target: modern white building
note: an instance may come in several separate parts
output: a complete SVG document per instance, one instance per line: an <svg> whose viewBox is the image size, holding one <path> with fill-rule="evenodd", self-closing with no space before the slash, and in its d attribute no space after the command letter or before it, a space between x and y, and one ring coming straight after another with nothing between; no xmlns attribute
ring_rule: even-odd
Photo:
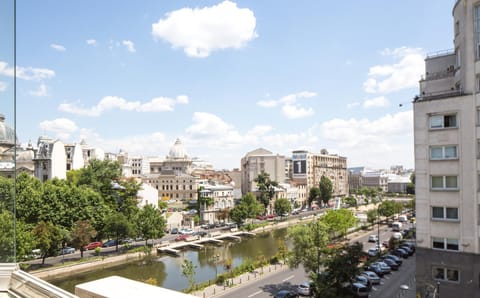
<svg viewBox="0 0 480 298"><path fill-rule="evenodd" d="M65 146L62 141L58 140L54 140L44 136L40 136L37 143L37 148L38 148L35 152L34 162L35 166L35 175L40 181L44 182L48 180L53 178L66 179L66 175L67 157L65 149Z"/></svg>
<svg viewBox="0 0 480 298"><path fill-rule="evenodd" d="M151 185L144 183L143 182L137 194L137 206L142 207L147 205L151 205L158 209L158 192L156 188L151 186Z"/></svg>
<svg viewBox="0 0 480 298"><path fill-rule="evenodd" d="M453 7L454 49L428 55L425 60L425 74L420 81L420 94L414 98L414 131L415 157L417 241L416 272L417 291L424 293L433 286L439 288L441 297L480 297L480 128L480 0L458 0Z"/></svg>

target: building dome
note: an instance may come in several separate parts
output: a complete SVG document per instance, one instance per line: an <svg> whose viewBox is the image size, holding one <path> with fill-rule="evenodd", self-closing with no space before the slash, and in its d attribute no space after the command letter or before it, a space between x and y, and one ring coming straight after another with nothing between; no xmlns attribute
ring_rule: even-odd
<svg viewBox="0 0 480 298"><path fill-rule="evenodd" d="M0 114L0 145L5 145L14 146L18 143L18 139L16 138L14 129L5 124L5 116L2 114Z"/></svg>
<svg viewBox="0 0 480 298"><path fill-rule="evenodd" d="M181 139L177 139L175 143L171 148L169 152L168 158L171 159L184 159L188 158L188 156L184 147L180 140Z"/></svg>

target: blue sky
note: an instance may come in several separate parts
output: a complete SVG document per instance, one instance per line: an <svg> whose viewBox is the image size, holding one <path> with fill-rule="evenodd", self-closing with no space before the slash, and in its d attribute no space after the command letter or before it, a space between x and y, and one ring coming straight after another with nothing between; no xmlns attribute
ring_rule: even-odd
<svg viewBox="0 0 480 298"><path fill-rule="evenodd" d="M221 1L19 1L17 5L17 136L24 145L30 140L35 145L39 136L46 135L71 144L85 139L89 145L103 148L107 152L127 151L132 156L165 156L177 137L182 140L189 155L209 161L218 169L239 168L241 156L259 147L287 156L294 150L303 149L318 153L322 148L348 158L348 166L386 168L398 164L414 168L412 99L418 92L418 81L424 70L424 58L427 53L453 48L452 17L453 0L355 1L285 1L281 0ZM11 24L12 1L2 0L0 10L0 39L8 41L0 43L0 106L9 124L13 124L12 107L9 100L13 94L13 58Z"/></svg>

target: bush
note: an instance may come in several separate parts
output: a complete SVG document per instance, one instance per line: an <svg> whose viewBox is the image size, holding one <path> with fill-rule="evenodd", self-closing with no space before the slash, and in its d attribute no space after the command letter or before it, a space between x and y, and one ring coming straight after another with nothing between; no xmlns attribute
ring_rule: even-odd
<svg viewBox="0 0 480 298"><path fill-rule="evenodd" d="M224 283L226 279L227 278L225 274L221 274L217 276L216 281L215 281L217 285L221 285L224 284Z"/></svg>
<svg viewBox="0 0 480 298"><path fill-rule="evenodd" d="M279 260L277 256L274 256L270 258L270 264L278 264L279 262Z"/></svg>
<svg viewBox="0 0 480 298"><path fill-rule="evenodd" d="M100 255L101 249L101 247L97 247L94 249L94 253L96 256Z"/></svg>

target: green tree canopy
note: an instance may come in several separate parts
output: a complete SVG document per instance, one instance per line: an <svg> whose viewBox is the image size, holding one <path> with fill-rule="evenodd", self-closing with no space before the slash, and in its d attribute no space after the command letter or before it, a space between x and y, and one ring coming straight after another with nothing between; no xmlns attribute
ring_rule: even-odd
<svg viewBox="0 0 480 298"><path fill-rule="evenodd" d="M311 206L313 202L317 202L320 203L320 199L321 193L319 188L315 186L311 188L309 192L308 201L309 206Z"/></svg>
<svg viewBox="0 0 480 298"><path fill-rule="evenodd" d="M278 185L278 182L271 180L269 174L265 172L261 172L253 181L257 183L257 187L259 192L259 198L260 202L264 205L265 209L269 206L271 200L275 195L275 187L279 186Z"/></svg>
<svg viewBox="0 0 480 298"><path fill-rule="evenodd" d="M127 219L125 215L121 213L113 213L106 218L106 223L104 229L105 234L117 240L116 251L118 251L118 246L119 240L128 236L132 234L133 227L131 222Z"/></svg>
<svg viewBox="0 0 480 298"><path fill-rule="evenodd" d="M283 214L290 213L292 208L289 200L285 198L280 198L276 200L275 201L274 205L275 213L278 215L283 216Z"/></svg>
<svg viewBox="0 0 480 298"><path fill-rule="evenodd" d="M257 215L262 214L264 210L263 205L258 202L255 197L252 193L248 193L242 197L240 204L234 207L230 212L230 216L234 222L240 225L247 219L254 219Z"/></svg>
<svg viewBox="0 0 480 298"><path fill-rule="evenodd" d="M57 255L60 248L65 237L64 232L60 227L55 225L50 222L40 221L33 230L33 234L37 244L37 248L41 249L42 261L42 266L45 262L46 257L54 256Z"/></svg>
<svg viewBox="0 0 480 298"><path fill-rule="evenodd" d="M323 175L322 176L319 183L320 197L321 201L325 204L329 204L328 203L332 196L333 192L333 185L330 179L327 177Z"/></svg>
<svg viewBox="0 0 480 298"><path fill-rule="evenodd" d="M0 236L0 262L9 263L27 259L31 252L35 247L36 244L33 235L31 226L25 224L22 220L17 220L16 225L16 234L15 232L16 240L15 244L16 251L15 255L16 259L14 257L14 230L13 213L7 210L3 210L0 214Z"/></svg>
<svg viewBox="0 0 480 298"><path fill-rule="evenodd" d="M297 268L301 263L304 267L306 272L319 272L320 265L322 264L321 253L326 247L329 239L327 226L319 220L303 225L298 225L288 228L287 238L291 240L293 244L293 248L288 255L288 263L291 268Z"/></svg>
<svg viewBox="0 0 480 298"><path fill-rule="evenodd" d="M154 239L163 237L165 233L165 228L166 224L164 219L161 213L158 209L151 205L145 205L138 213L136 219L136 228L139 236L142 236L145 240L145 245L147 245L149 239Z"/></svg>
<svg viewBox="0 0 480 298"><path fill-rule="evenodd" d="M328 228L330 233L336 234L338 233L341 235L346 235L348 229L354 226L358 221L351 210L345 209L339 209L337 210L329 210L322 216L321 220Z"/></svg>
<svg viewBox="0 0 480 298"><path fill-rule="evenodd" d="M182 276L186 277L188 279L189 283L189 289L191 290L195 284L196 265L193 264L193 262L187 259L184 259L184 263L182 265Z"/></svg>

